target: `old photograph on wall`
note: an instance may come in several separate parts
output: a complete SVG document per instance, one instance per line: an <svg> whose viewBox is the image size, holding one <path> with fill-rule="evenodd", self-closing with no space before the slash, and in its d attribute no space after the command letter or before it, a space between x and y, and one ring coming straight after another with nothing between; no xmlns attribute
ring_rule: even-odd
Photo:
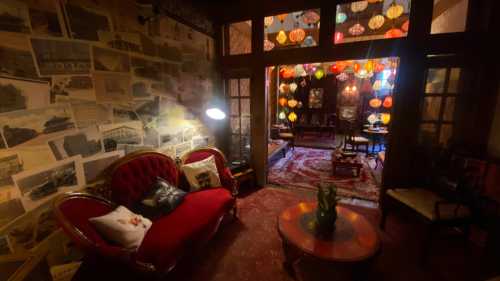
<svg viewBox="0 0 500 281"><path fill-rule="evenodd" d="M62 24L63 21L62 18L57 0L28 0L27 2L29 6L29 14L32 31L32 34L36 35L45 36L61 37L65 35L65 30Z"/></svg>
<svg viewBox="0 0 500 281"><path fill-rule="evenodd" d="M97 126L93 126L80 130L70 132L67 134L48 141L48 145L53 153L56 160L60 160L79 155L83 158L90 157L103 152L102 138Z"/></svg>
<svg viewBox="0 0 500 281"><path fill-rule="evenodd" d="M108 124L112 122L113 115L111 106L107 104L99 104L95 102L83 101L71 101L71 107L73 110L74 117L78 128L81 129L89 127L96 125Z"/></svg>
<svg viewBox="0 0 500 281"><path fill-rule="evenodd" d="M3 256L8 255L13 253L12 247L11 247L8 236L6 235L0 235L0 256Z"/></svg>
<svg viewBox="0 0 500 281"><path fill-rule="evenodd" d="M5 186L13 185L12 175L16 174L23 171L23 164L18 154L13 152L12 154L3 156L0 157L0 189Z"/></svg>
<svg viewBox="0 0 500 281"><path fill-rule="evenodd" d="M149 79L157 81L161 81L162 62L160 62L132 56L131 59L131 64L134 76L142 78Z"/></svg>
<svg viewBox="0 0 500 281"><path fill-rule="evenodd" d="M132 107L127 105L114 105L113 108L113 123L121 123L126 122L135 121L139 120L139 117Z"/></svg>
<svg viewBox="0 0 500 281"><path fill-rule="evenodd" d="M34 145L46 143L47 140L54 136L59 132L75 128L75 124L71 109L69 104L56 104L48 107L29 110L8 112L0 114L0 128L7 145L10 148L23 144L29 144Z"/></svg>
<svg viewBox="0 0 500 281"><path fill-rule="evenodd" d="M95 41L99 41L98 31L112 31L111 19L108 14L102 11L98 11L87 7L80 6L76 4L71 3L67 3L63 6L68 20L68 28L70 31L70 35L72 38L86 40Z"/></svg>
<svg viewBox="0 0 500 281"><path fill-rule="evenodd" d="M130 72L130 59L127 53L109 48L102 48L94 46L92 48L93 56L94 70L101 71L119 72L128 73Z"/></svg>
<svg viewBox="0 0 500 281"><path fill-rule="evenodd" d="M58 162L35 169L22 172L13 176L14 183L21 193L23 206L27 210L31 210L58 194L74 190L84 185L83 170L81 166L81 156L75 156Z"/></svg>
<svg viewBox="0 0 500 281"><path fill-rule="evenodd" d="M123 32L98 31L99 41L104 43L108 47L124 51L136 52L137 53L142 53L142 48L140 35L139 33Z"/></svg>
<svg viewBox="0 0 500 281"><path fill-rule="evenodd" d="M153 100L141 101L135 101L134 104L134 110L137 114L146 127L150 127L155 128L156 126L155 122L159 114L160 108L160 98L156 96Z"/></svg>
<svg viewBox="0 0 500 281"><path fill-rule="evenodd" d="M51 102L54 103L58 100L65 99L68 101L73 100L81 100L96 101L93 78L89 75L85 75L67 76L59 75L57 76L53 76L51 80Z"/></svg>
<svg viewBox="0 0 500 281"><path fill-rule="evenodd" d="M0 95L1 99L0 106L0 113L1 113L19 110L33 109L43 107L50 105L50 87L48 82L44 81L25 80L4 78L0 77Z"/></svg>
<svg viewBox="0 0 500 281"><path fill-rule="evenodd" d="M130 86L131 79L129 74L95 72L93 75L95 85L95 89L97 102L102 103L126 103L131 102L133 98L131 92L131 84Z"/></svg>
<svg viewBox="0 0 500 281"><path fill-rule="evenodd" d="M33 56L30 48L29 39L18 34L10 34L8 35L2 36L2 40L0 43L0 61L2 62L0 65L0 75L8 77L15 77L39 80L39 77L34 62Z"/></svg>
<svg viewBox="0 0 500 281"><path fill-rule="evenodd" d="M19 1L9 0L2 0L0 3L0 31L16 32L21 33L25 33L29 34L31 31L29 21L28 6L24 3Z"/></svg>
<svg viewBox="0 0 500 281"><path fill-rule="evenodd" d="M31 38L31 44L40 76L63 75L88 74L91 68L90 51L88 43L71 41L62 39Z"/></svg>
<svg viewBox="0 0 500 281"><path fill-rule="evenodd" d="M103 125L99 126L99 130L101 131L103 138L103 142L106 153L107 152L116 150L118 144L126 144L139 145L143 143L143 127L142 122L138 121L133 121L124 123Z"/></svg>
<svg viewBox="0 0 500 281"><path fill-rule="evenodd" d="M115 151L104 153L87 158L82 161L83 168L85 180L86 184L90 184L97 180L101 173L114 162L120 158L124 156L124 151L122 150Z"/></svg>
<svg viewBox="0 0 500 281"><path fill-rule="evenodd" d="M186 142L176 145L175 148L175 153L176 157L181 157L192 148L191 145L191 141L187 142Z"/></svg>
<svg viewBox="0 0 500 281"><path fill-rule="evenodd" d="M13 220L18 217L24 214L25 210L20 199L21 198L15 198L7 201L3 202L0 203L0 228L6 225Z"/></svg>

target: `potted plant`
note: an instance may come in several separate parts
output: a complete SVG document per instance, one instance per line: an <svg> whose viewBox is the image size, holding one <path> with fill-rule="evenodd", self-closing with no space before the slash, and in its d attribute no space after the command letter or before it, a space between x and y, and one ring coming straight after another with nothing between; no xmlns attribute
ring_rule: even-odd
<svg viewBox="0 0 500 281"><path fill-rule="evenodd" d="M316 213L316 217L319 230L322 232L332 232L335 228L335 222L337 218L337 212L336 208L338 200L337 197L337 189L334 183L320 183L318 186L318 191L317 195L318 205Z"/></svg>

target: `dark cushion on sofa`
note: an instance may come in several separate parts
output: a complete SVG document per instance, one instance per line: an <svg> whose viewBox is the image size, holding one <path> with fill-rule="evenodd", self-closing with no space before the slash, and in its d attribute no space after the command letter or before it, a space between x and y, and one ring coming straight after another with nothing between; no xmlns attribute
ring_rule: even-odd
<svg viewBox="0 0 500 281"><path fill-rule="evenodd" d="M138 250L136 257L138 261L151 263L160 268L168 268L174 265L180 255L190 248L209 239L217 228L221 218L234 204L233 198L228 190L223 188L212 188L187 194L182 203L173 212L154 221L153 225L148 232L145 237L142 244Z"/></svg>
<svg viewBox="0 0 500 281"><path fill-rule="evenodd" d="M137 213L142 215L147 218L151 219L155 219L159 217L167 214L174 210L184 199L187 193L171 184L159 177L158 177L152 188L148 194L140 201L135 204L132 210ZM145 203L146 199L150 203Z"/></svg>

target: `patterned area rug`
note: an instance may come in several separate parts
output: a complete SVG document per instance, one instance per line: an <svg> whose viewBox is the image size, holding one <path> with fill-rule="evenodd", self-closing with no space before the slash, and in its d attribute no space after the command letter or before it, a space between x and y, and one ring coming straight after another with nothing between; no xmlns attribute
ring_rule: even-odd
<svg viewBox="0 0 500 281"><path fill-rule="evenodd" d="M323 182L331 182L337 185L339 195L343 197L356 198L373 201L378 201L379 195L379 188L366 159L362 157L363 168L361 170L359 177L352 177L352 170L347 170L337 169L337 176L333 176L332 171L331 154L332 150L316 149L297 147L295 149L288 152L286 157L281 159L270 168L268 175L268 179L269 183L283 186L295 186L304 188L315 189L318 183Z"/></svg>

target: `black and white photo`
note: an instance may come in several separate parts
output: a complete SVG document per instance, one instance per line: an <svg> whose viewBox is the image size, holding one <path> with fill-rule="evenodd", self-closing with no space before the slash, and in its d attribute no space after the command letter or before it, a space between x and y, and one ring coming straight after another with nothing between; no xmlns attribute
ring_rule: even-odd
<svg viewBox="0 0 500 281"><path fill-rule="evenodd" d="M24 214L25 210L20 199L21 198L14 198L0 203L0 228L6 225L13 220L18 217Z"/></svg>
<svg viewBox="0 0 500 281"><path fill-rule="evenodd" d="M16 38L8 44L4 44L3 42L0 42L0 61L2 62L0 65L0 75L6 77L15 77L22 78L38 80L39 78L35 65L32 53L29 49L29 40L26 38Z"/></svg>
<svg viewBox="0 0 500 281"><path fill-rule="evenodd" d="M103 152L102 138L97 126L93 126L80 130L71 132L65 135L48 141L48 145L53 153L56 160L60 160L79 155L83 158L90 157Z"/></svg>
<svg viewBox="0 0 500 281"><path fill-rule="evenodd" d="M137 114L133 109L131 106L122 105L122 106L118 105L114 105L116 106L113 106L113 123L121 123L126 122L135 121L139 120L139 116Z"/></svg>
<svg viewBox="0 0 500 281"><path fill-rule="evenodd" d="M22 171L23 171L23 164L18 154L14 153L12 154L0 157L0 188L11 185L13 184L12 177L12 175L16 174Z"/></svg>
<svg viewBox="0 0 500 281"><path fill-rule="evenodd" d="M143 143L143 127L142 122L138 121L129 122L116 124L102 125L98 127L101 132L103 137L103 141L104 147L106 152L113 151L117 149L118 144L128 144L139 145Z"/></svg>
<svg viewBox="0 0 500 281"><path fill-rule="evenodd" d="M67 2L64 7L65 11L68 21L68 28L70 31L70 35L72 38L92 41L99 41L98 31L112 31L110 18L108 14L104 12L95 10L90 8Z"/></svg>
<svg viewBox="0 0 500 281"><path fill-rule="evenodd" d="M149 79L157 81L161 81L162 63L160 62L146 59L132 56L131 59L131 64L134 76L142 78Z"/></svg>
<svg viewBox="0 0 500 281"><path fill-rule="evenodd" d="M128 73L130 72L130 58L127 53L109 48L104 48L93 46L92 49L93 58L94 70L99 71L119 72Z"/></svg>
<svg viewBox="0 0 500 281"><path fill-rule="evenodd" d="M89 75L85 75L67 76L59 75L57 76L53 76L51 80L51 101L56 102L59 98L63 98L69 100L81 100L96 101L93 78Z"/></svg>
<svg viewBox="0 0 500 281"><path fill-rule="evenodd" d="M95 72L93 75L95 86L96 98L97 102L102 103L126 103L131 102L133 98L131 91L131 79L129 74L113 73Z"/></svg>
<svg viewBox="0 0 500 281"><path fill-rule="evenodd" d="M34 109L49 106L50 104L50 87L48 82L44 81L25 80L5 78L0 77L0 96L2 97L2 101L0 104L0 113L1 113L19 110Z"/></svg>
<svg viewBox="0 0 500 281"><path fill-rule="evenodd" d="M3 31L22 33L31 33L29 22L28 6L22 2L13 0L2 0L0 3L0 30Z"/></svg>
<svg viewBox="0 0 500 281"><path fill-rule="evenodd" d="M124 151L122 150L115 151L104 153L87 158L82 161L83 170L86 184L90 184L97 180L99 176L107 167L120 158L124 156Z"/></svg>
<svg viewBox="0 0 500 281"><path fill-rule="evenodd" d="M0 256L8 255L14 253L10 244L8 235L0 235Z"/></svg>
<svg viewBox="0 0 500 281"><path fill-rule="evenodd" d="M104 43L108 47L124 51L136 52L137 53L142 53L142 49L140 33L122 32L99 31L98 33L99 41Z"/></svg>
<svg viewBox="0 0 500 281"><path fill-rule="evenodd" d="M78 128L81 129L97 125L107 124L112 123L113 116L112 107L107 104L99 104L95 102L85 101L72 101L71 105L76 123Z"/></svg>
<svg viewBox="0 0 500 281"><path fill-rule="evenodd" d="M61 37L65 35L64 31L64 27L62 25L62 18L59 13L59 6L57 0L38 0L34 1L30 1L29 12L32 34L42 36Z"/></svg>

